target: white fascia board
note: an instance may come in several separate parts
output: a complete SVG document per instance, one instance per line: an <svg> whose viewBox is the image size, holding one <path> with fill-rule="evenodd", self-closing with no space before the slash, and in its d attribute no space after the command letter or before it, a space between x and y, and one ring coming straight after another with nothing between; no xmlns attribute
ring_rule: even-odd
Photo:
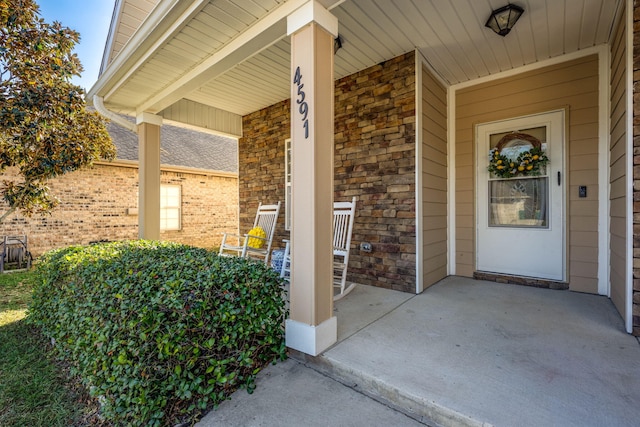
<svg viewBox="0 0 640 427"><path fill-rule="evenodd" d="M224 137L234 139L237 143L239 138L243 136L240 132L240 134L231 133L220 131L214 129L202 127L194 124L187 123L174 120L168 119L162 115L162 122L165 124L186 129L193 130L198 132L210 134Z"/></svg>
<svg viewBox="0 0 640 427"><path fill-rule="evenodd" d="M456 275L457 268L456 245L457 234L456 213L456 110L456 106L457 100L455 91L449 85L447 88L447 135L448 139L447 144L447 176L448 180L447 193L447 202L448 206L447 211L447 235L448 249L447 258L447 267L448 275Z"/></svg>
<svg viewBox="0 0 640 427"><path fill-rule="evenodd" d="M138 111L158 112L182 98L188 93L196 89L208 81L220 75L268 48L286 36L286 19L309 0L291 0L282 4L250 27L231 41L225 46L163 90L152 97L138 107Z"/></svg>
<svg viewBox="0 0 640 427"><path fill-rule="evenodd" d="M597 278L598 294L610 297L610 240L610 184L609 180L610 162L610 123L611 115L610 102L611 98L610 85L610 71L611 65L609 49L604 49L599 52L599 65L598 76L599 80L598 121L598 193L598 263Z"/></svg>
<svg viewBox="0 0 640 427"><path fill-rule="evenodd" d="M115 0L114 8L112 14L109 30L104 48L101 64L99 71L99 75L101 75L107 66L110 54L113 48L113 42L115 38L115 33L120 21L122 10L123 0Z"/></svg>
<svg viewBox="0 0 640 427"><path fill-rule="evenodd" d="M626 0L626 10L626 92L627 112L626 117L627 121L626 128L627 147L626 156L627 163L626 168L627 178L626 209L627 231L626 242L627 246L626 275L626 293L625 297L626 303L624 320L627 333L633 333L633 290L634 236L633 232L634 216L633 200L634 180L634 171L633 160L634 146L633 142L634 136L634 108L633 104L634 90L633 74L634 68L634 4L632 0Z"/></svg>
<svg viewBox="0 0 640 427"><path fill-rule="evenodd" d="M203 176L218 177L238 179L238 172L232 172L209 169L196 168L185 166L175 166L167 164L161 164L160 167L161 172L167 172L180 173ZM116 159L112 161L97 161L93 162L94 165L126 168L135 169L139 169L139 162L135 160Z"/></svg>
<svg viewBox="0 0 640 427"><path fill-rule="evenodd" d="M183 0L161 0L152 11L111 64L106 67L94 85L88 92L88 99L92 99L96 95L104 97L113 87L122 81L122 77L130 70L137 69L141 62L145 62L149 55L157 49L159 43L164 42L170 33L165 30L164 37L158 34L158 40L154 41L153 37L158 28L167 26L166 21L177 23L179 19L175 14L180 14L180 10L175 9L180 5L184 7L188 2ZM198 4L207 2L205 0L198 0ZM147 48L142 46L151 43Z"/></svg>
<svg viewBox="0 0 640 427"><path fill-rule="evenodd" d="M139 70L144 66L155 53L159 50L176 34L182 29L184 25L188 22L204 8L209 0L196 0L185 10L177 10L173 13L179 13L178 17L173 17L173 14L168 15L164 22L169 27L161 33L150 47L139 46L141 51L137 52L139 57L135 63L125 69L119 70L124 73L104 96L107 100L118 90ZM154 39L153 33L148 35L148 39ZM138 112L147 110L137 108ZM160 111L156 109L153 113Z"/></svg>
<svg viewBox="0 0 640 427"><path fill-rule="evenodd" d="M414 49L415 63L415 106L416 124L415 131L416 135L415 142L415 196L416 202L415 206L416 264L416 284L415 293L418 294L424 290L424 283L423 279L424 269L423 230L424 226L423 189L423 161L422 163L424 133L423 132L423 113L422 104L424 99L422 74L423 64L424 60L418 49Z"/></svg>

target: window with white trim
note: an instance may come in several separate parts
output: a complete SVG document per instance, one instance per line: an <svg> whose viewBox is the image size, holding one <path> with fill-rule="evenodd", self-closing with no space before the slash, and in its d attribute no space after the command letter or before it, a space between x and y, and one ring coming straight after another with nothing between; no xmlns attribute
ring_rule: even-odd
<svg viewBox="0 0 640 427"><path fill-rule="evenodd" d="M291 230L291 219L292 199L291 186L292 182L291 165L292 161L291 156L291 139L286 139L285 142L285 230Z"/></svg>
<svg viewBox="0 0 640 427"><path fill-rule="evenodd" d="M170 230L181 230L181 185L168 185L162 184L160 190L160 227L161 231Z"/></svg>

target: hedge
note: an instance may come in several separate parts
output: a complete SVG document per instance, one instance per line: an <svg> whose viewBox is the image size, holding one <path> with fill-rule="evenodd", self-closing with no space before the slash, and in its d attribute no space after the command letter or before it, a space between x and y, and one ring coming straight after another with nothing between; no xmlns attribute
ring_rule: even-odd
<svg viewBox="0 0 640 427"><path fill-rule="evenodd" d="M204 412L230 396L240 386L253 391L255 375L269 362L285 358L284 321L286 315L284 290L278 274L263 264L234 257L221 257L211 251L167 242L131 241L71 247L46 253L37 264L37 281L28 317L29 322L40 327L44 334L53 340L55 354L72 364L72 370L101 402L104 417L118 425L174 425L179 422L194 423Z"/></svg>

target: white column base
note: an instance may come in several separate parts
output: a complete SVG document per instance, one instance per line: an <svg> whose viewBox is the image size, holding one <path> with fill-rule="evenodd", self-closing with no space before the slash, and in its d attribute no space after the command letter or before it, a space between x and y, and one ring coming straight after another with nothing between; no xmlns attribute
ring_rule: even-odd
<svg viewBox="0 0 640 427"><path fill-rule="evenodd" d="M337 342L337 318L334 316L322 322L320 325L315 326L289 319L286 320L285 327L285 339L287 347L297 350L309 355L316 356Z"/></svg>

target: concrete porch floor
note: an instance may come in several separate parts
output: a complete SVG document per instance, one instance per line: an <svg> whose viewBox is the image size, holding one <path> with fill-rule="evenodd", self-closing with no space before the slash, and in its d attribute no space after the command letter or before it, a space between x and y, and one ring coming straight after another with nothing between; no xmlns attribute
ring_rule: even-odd
<svg viewBox="0 0 640 427"><path fill-rule="evenodd" d="M446 426L635 426L640 424L640 346L637 339L625 333L622 321L609 299L592 295L495 283L450 276L419 295L414 295L360 285L335 305L339 342L316 358L292 352L293 360L267 368L258 378L256 392L251 396L242 390L202 420L201 426L226 425L412 425L416 422Z"/></svg>

